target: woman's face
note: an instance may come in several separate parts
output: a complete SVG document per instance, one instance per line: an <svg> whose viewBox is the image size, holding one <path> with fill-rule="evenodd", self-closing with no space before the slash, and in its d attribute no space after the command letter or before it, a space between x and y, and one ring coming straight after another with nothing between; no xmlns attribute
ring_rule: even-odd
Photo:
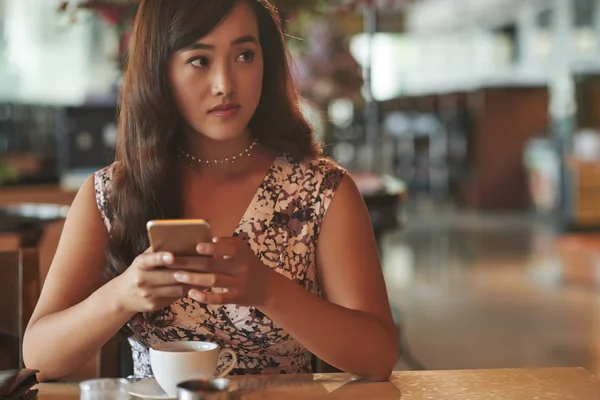
<svg viewBox="0 0 600 400"><path fill-rule="evenodd" d="M233 139L246 132L246 128L256 109L261 97L263 74L263 56L259 40L258 23L254 12L248 1L238 1L234 9L213 31L190 46L173 54L169 61L169 79L175 100L184 119L190 128L211 139L219 141Z"/></svg>

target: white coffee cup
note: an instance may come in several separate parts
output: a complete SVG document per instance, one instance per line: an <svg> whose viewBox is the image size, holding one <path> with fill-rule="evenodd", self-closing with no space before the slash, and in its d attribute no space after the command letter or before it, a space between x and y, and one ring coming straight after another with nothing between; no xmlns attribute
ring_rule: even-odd
<svg viewBox="0 0 600 400"><path fill-rule="evenodd" d="M235 366L237 362L237 358L233 350L226 348L219 350L219 346L214 343L198 341L176 341L160 343L150 348L150 362L153 373L158 384L170 396L177 397L177 384L188 380L221 378L227 375ZM219 357L224 354L230 354L232 358L232 363L215 377L215 374Z"/></svg>

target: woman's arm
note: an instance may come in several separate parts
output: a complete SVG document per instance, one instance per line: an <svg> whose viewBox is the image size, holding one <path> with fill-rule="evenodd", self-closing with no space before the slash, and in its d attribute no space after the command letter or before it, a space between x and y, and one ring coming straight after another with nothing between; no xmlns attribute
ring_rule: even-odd
<svg viewBox="0 0 600 400"><path fill-rule="evenodd" d="M102 286L102 272L105 261L105 249L108 239L108 234L96 205L93 175L87 180L79 191L71 207L53 260L37 305L25 333L23 351L24 361L28 368L39 369L38 379L42 381L59 378L72 372L89 360L128 320L133 315L120 310L113 292L113 285L109 284Z"/></svg>
<svg viewBox="0 0 600 400"><path fill-rule="evenodd" d="M320 231L317 249L317 262L319 279L324 291L325 300L319 298L277 273L271 273L267 291L270 295L261 310L312 352L324 361L342 370L362 376L379 380L387 380L397 360L398 352L398 333L392 317L384 280L370 218L362 197L354 182L349 176L345 175L330 205Z"/></svg>

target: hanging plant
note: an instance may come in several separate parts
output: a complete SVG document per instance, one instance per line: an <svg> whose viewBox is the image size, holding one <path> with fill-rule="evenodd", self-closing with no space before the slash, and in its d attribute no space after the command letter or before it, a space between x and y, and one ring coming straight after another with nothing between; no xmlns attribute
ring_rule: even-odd
<svg viewBox="0 0 600 400"><path fill-rule="evenodd" d="M77 16L76 13L78 9L87 9L96 13L109 24L114 25L125 24L130 23L135 16L140 0L86 0L76 2L65 0L60 3L59 11L64 12L68 12L71 16L73 21L75 21Z"/></svg>
<svg viewBox="0 0 600 400"><path fill-rule="evenodd" d="M113 26L118 36L118 49L116 57L122 66L126 56L134 20L139 6L140 0L86 0L77 2L65 0L60 3L59 11L70 14L71 21L76 22L78 15L78 11L82 9L91 11L97 15L110 26Z"/></svg>

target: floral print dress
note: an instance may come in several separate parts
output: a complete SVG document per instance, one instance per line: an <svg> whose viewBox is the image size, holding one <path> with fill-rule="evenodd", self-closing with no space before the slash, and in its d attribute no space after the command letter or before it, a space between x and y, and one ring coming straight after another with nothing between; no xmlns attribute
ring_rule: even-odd
<svg viewBox="0 0 600 400"><path fill-rule="evenodd" d="M329 159L323 158L299 162L282 153L274 161L242 218L234 234L246 241L257 256L264 264L311 292L320 295L316 269L316 246L321 225L330 203L346 171ZM204 305L188 297L184 297L161 311L161 315L173 322L164 328L145 322L145 318L134 318L127 324L133 335L129 340L132 349L135 375L142 377L152 376L148 347L161 342L183 340L212 342L235 351L238 361L231 374L302 373L311 373L311 353L288 333L279 327L267 316L255 307L231 305ZM114 164L96 172L94 178L98 207L109 233L111 228L111 217L108 210L111 194L111 177ZM220 360L221 365L228 360Z"/></svg>

